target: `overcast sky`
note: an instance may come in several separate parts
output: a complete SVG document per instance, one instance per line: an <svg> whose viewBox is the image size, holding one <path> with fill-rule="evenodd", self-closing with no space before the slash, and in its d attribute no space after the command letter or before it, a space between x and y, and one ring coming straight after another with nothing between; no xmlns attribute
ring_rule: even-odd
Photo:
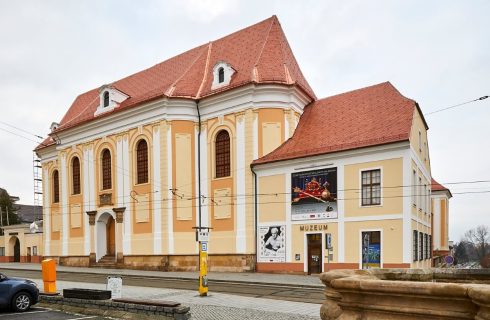
<svg viewBox="0 0 490 320"><path fill-rule="evenodd" d="M390 80L406 96L418 101L425 114L433 111L490 94L490 1L254 1L207 0L179 1L65 1L22 1L0 0L0 187L21 198L21 203L33 203L32 150L36 144L7 132L5 130L36 140L34 136L5 125L7 123L38 135L46 136L51 123L60 120L77 95L154 65L182 52L263 20L275 14L279 19L303 73L319 98ZM451 189L454 195L450 203L450 239L459 241L464 231L479 224L490 225L490 193L465 193L490 191L490 183L452 184L456 182L490 180L490 99L427 116L432 176Z"/></svg>

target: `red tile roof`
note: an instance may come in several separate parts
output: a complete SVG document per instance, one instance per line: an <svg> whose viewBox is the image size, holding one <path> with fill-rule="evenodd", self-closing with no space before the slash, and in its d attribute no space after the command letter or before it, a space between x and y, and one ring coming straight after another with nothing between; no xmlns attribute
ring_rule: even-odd
<svg viewBox="0 0 490 320"><path fill-rule="evenodd" d="M130 96L113 111L96 116L99 118L164 96L194 99L200 99L227 90L250 83L272 83L290 85L296 85L310 97L312 101L316 99L315 94L304 77L298 65L278 20L275 15L268 19L219 39L197 47L167 60L152 67L109 84L114 88ZM99 104L99 87L78 96L61 121L59 128L55 131L61 131L95 119L94 114ZM235 71L228 86L213 90L211 88L213 77L212 73L214 65L221 61L228 63ZM38 149L45 147L41 144Z"/></svg>
<svg viewBox="0 0 490 320"><path fill-rule="evenodd" d="M389 82L380 84L344 93L315 101L306 107L293 136L275 150L263 157L254 161L252 165L267 163L336 152L351 149L409 140L414 111L417 107L416 102L401 95L397 89Z"/></svg>
<svg viewBox="0 0 490 320"><path fill-rule="evenodd" d="M436 191L448 191L450 194L450 190L439 183L434 179L432 177L431 185L431 189L433 192Z"/></svg>

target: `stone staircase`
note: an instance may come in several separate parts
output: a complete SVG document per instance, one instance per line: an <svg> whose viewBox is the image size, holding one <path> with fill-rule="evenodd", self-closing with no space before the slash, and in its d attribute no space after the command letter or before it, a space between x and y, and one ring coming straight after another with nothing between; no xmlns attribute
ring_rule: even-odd
<svg viewBox="0 0 490 320"><path fill-rule="evenodd" d="M103 257L91 267L104 268L115 268L117 267L116 263L116 259L114 255L107 255Z"/></svg>

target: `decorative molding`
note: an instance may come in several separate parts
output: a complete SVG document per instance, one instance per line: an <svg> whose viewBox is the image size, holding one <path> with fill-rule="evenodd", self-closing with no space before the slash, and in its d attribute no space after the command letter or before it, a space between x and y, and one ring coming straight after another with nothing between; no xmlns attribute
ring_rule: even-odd
<svg viewBox="0 0 490 320"><path fill-rule="evenodd" d="M116 208L113 208L113 210L116 214L116 223L123 223L124 217L124 212L126 209L126 207L120 207Z"/></svg>
<svg viewBox="0 0 490 320"><path fill-rule="evenodd" d="M97 212L96 210L92 211L86 211L86 213L89 217L89 225L94 226L95 224L95 219Z"/></svg>
<svg viewBox="0 0 490 320"><path fill-rule="evenodd" d="M99 194L99 206L109 206L113 204L112 201L112 193L102 193L104 194Z"/></svg>

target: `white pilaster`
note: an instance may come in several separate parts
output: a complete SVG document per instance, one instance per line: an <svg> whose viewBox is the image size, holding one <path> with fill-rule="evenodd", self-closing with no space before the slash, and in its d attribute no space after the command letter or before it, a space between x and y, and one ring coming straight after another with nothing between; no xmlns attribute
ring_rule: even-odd
<svg viewBox="0 0 490 320"><path fill-rule="evenodd" d="M338 250L338 263L345 263L345 199L345 191L344 193L345 186L345 182L344 165L337 165L337 198L342 200L337 200L338 220L338 240L337 238L338 246L337 244Z"/></svg>
<svg viewBox="0 0 490 320"><path fill-rule="evenodd" d="M43 222L44 246L44 253L41 253L46 256L50 256L50 249L51 227L51 212L50 208L51 204L50 197L51 197L50 192L51 191L50 186L50 178L48 170L44 168L43 173L43 181L44 185L43 187L44 197L43 204L44 208L43 213Z"/></svg>
<svg viewBox="0 0 490 320"><path fill-rule="evenodd" d="M92 157L93 151L86 146L83 150L82 160L83 166L83 207L84 209L82 213L83 218L84 230L84 254L88 256L90 253L90 227L88 219L86 212L92 210L92 202L95 200L91 198L92 193L91 189L95 188L93 171L91 171L93 161Z"/></svg>
<svg viewBox="0 0 490 320"><path fill-rule="evenodd" d="M154 254L162 254L162 232L161 227L162 208L160 184L161 179L160 160L160 131L158 126L153 128L153 176L152 184L153 198L152 204L153 208L154 243Z"/></svg>
<svg viewBox="0 0 490 320"><path fill-rule="evenodd" d="M207 135L207 131L204 125L201 131L201 194L209 198L208 181L208 154ZM202 203L202 212L201 223L203 227L209 227L209 209L208 200L209 199L205 198L200 200Z"/></svg>
<svg viewBox="0 0 490 320"><path fill-rule="evenodd" d="M258 158L258 115L259 114L255 113L253 115L253 130L252 134L253 140L253 160L259 159Z"/></svg>
<svg viewBox="0 0 490 320"><path fill-rule="evenodd" d="M236 192L238 196L236 198L236 224L237 228L236 239L236 253L246 253L246 214L245 210L246 198L242 195L246 194L245 185L245 122L242 115L237 119L236 128L236 179Z"/></svg>
<svg viewBox="0 0 490 320"><path fill-rule="evenodd" d="M286 224L286 262L293 262L295 261L292 256L292 241L293 243L292 234L291 211L291 205L287 205L285 206L286 210L286 213L285 211L286 217L285 216ZM286 203L288 203L291 198L291 194L288 194L288 190L292 190L291 187L291 174L287 173L289 174L285 174L285 191L287 199L286 198ZM306 250L304 255L306 259Z"/></svg>
<svg viewBox="0 0 490 320"><path fill-rule="evenodd" d="M130 175L131 171L129 167L129 142L127 136L123 136L120 141L120 145L117 152L117 158L121 158L122 160L120 168L120 175L118 175L119 179L122 180L122 191L121 198L125 201L119 205L126 208L124 214L124 218L123 222L124 226L123 233L123 255L129 255L131 254L132 216L132 211L130 199Z"/></svg>
<svg viewBox="0 0 490 320"><path fill-rule="evenodd" d="M174 246L173 223L173 200L172 202L173 196L171 190L167 190L167 199L169 199L166 204L167 204L168 234L168 253L173 255L174 251ZM172 151L172 133L171 126L168 126L167 139L167 151L166 149L167 154L168 172L168 180L167 184L169 189L173 188L173 174Z"/></svg>
<svg viewBox="0 0 490 320"><path fill-rule="evenodd" d="M68 181L66 163L66 155L62 153L60 162L61 184L61 205L62 227L62 256L68 256L68 243L69 223L69 219L70 209L68 206Z"/></svg>
<svg viewBox="0 0 490 320"><path fill-rule="evenodd" d="M284 116L284 133L285 141L290 138L289 134L289 130L290 132L288 117L289 117L289 113L285 113Z"/></svg>
<svg viewBox="0 0 490 320"><path fill-rule="evenodd" d="M411 196L412 188L410 187L404 187L403 190L403 234L402 238L403 248L403 263L412 263L412 242L411 219L411 204L412 200ZM404 154L403 159L403 186L410 186L411 184L412 171L411 166L411 151L407 150Z"/></svg>

